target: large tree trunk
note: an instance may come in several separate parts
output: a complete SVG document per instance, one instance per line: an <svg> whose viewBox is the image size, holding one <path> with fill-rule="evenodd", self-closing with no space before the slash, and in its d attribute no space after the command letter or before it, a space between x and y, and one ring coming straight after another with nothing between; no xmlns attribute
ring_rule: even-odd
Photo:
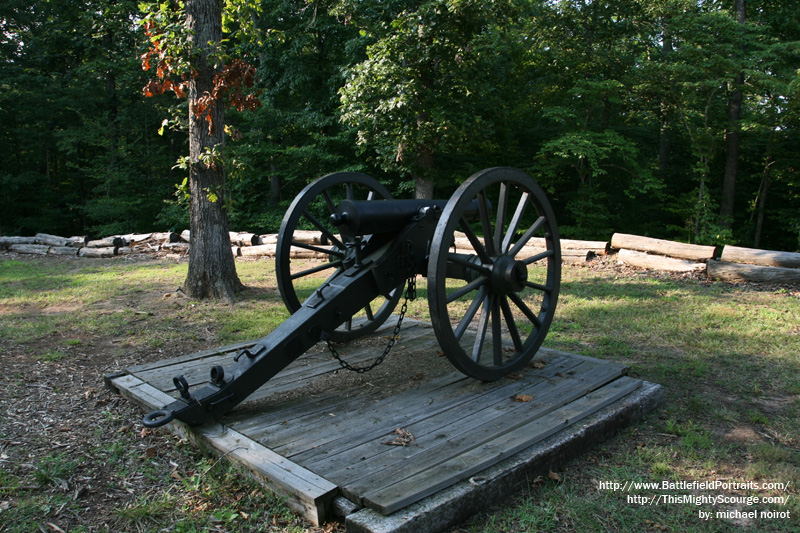
<svg viewBox="0 0 800 533"><path fill-rule="evenodd" d="M726 160L720 207L720 224L724 227L731 228L734 214L735 188L738 171L738 166L740 147L740 123L743 97L741 89L744 83L744 74L740 72L733 80L733 90L730 97L728 107L728 123L725 136L726 144ZM734 0L737 19L740 24L744 24L746 20L746 0Z"/></svg>
<svg viewBox="0 0 800 533"><path fill-rule="evenodd" d="M224 204L225 194L225 173L221 162L200 162L200 156L207 150L220 149L224 142L224 110L222 101L214 101L208 108L208 119L205 113L196 117L197 99L212 92L215 71L211 47L221 39L221 2L217 0L188 0L186 4L187 26L196 50L194 65L198 75L191 80L189 91L190 197L190 236L189 268L182 290L191 297L221 299L230 303L235 302L235 295L242 287L236 271L229 238L227 214Z"/></svg>

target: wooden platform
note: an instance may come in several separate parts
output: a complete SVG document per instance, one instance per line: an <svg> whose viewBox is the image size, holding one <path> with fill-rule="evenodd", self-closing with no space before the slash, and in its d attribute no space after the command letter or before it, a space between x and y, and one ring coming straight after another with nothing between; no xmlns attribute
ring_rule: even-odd
<svg viewBox="0 0 800 533"><path fill-rule="evenodd" d="M335 498L342 495L356 506L370 509L387 516L481 472L583 420L639 390L644 382L627 377L627 368L621 364L543 348L532 366L495 383L481 383L436 362L443 371L420 375L413 359L441 357L432 329L426 323L407 321L397 345L403 363L383 377L359 377L355 384L321 345L304 355L233 412L217 422L194 428L176 422L167 427L246 466L276 491L287 496L289 504L317 524L332 516ZM123 375L108 377L109 386L148 410L163 407L175 394L172 377L182 373L192 385L205 382L211 365L228 363L237 350L253 343L244 343L155 363L128 368ZM384 332L349 348L347 358L355 364L379 355Z"/></svg>

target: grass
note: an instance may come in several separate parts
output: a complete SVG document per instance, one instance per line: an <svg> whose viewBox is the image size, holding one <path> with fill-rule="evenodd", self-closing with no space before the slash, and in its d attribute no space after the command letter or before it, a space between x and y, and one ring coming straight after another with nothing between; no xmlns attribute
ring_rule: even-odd
<svg viewBox="0 0 800 533"><path fill-rule="evenodd" d="M677 279L646 275L625 275L613 270L564 268L558 311L544 346L627 363L635 376L665 386L666 400L661 410L568 465L557 465L560 481L532 479L528 490L505 505L482 513L460 527L470 531L733 531L747 525L755 530L800 531L800 291ZM115 339L121 349L156 350L192 342L225 344L266 335L288 316L277 293L272 262L238 262L239 276L248 288L234 307L190 300L173 295L186 274L186 265L165 262L125 263L118 261L76 263L67 271L47 261L36 262L0 261L0 337L28 351L47 343L40 360L56 366L100 339ZM249 530L243 515L283 516L283 530L304 530L285 517L279 502L254 490L234 471L198 458L194 473L183 473L172 489L141 496L118 508L116 515L121 530L155 531L168 519L174 531L199 531L205 529ZM659 482L665 479L677 481L729 480L788 483L789 503L762 507L791 512L791 519L757 520L743 524L723 518L700 520L698 511L724 510L729 507L676 504L651 506L632 503L623 492L597 489L599 481ZM63 503L53 496L51 501L14 488L28 482L0 472L4 496L16 494L21 504L0 516L23 512L35 515ZM69 474L70 461L56 456L36 465L36 482L51 485ZM109 462L118 466L121 481L137 468L159 480L164 472L149 472L146 460L127 467L122 448L107 444L103 449ZM409 315L427 320L426 283L419 281L419 298L409 305ZM779 495L780 491L755 491L759 495ZM192 494L188 502L179 494Z"/></svg>

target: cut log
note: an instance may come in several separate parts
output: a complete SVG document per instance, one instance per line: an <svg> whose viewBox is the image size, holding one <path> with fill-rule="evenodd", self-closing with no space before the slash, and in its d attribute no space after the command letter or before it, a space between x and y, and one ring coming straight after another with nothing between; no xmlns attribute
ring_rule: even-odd
<svg viewBox="0 0 800 533"><path fill-rule="evenodd" d="M178 233L172 232L157 232L152 234L152 240L159 242L159 244L163 242L168 242L172 243L181 241L181 237Z"/></svg>
<svg viewBox="0 0 800 533"><path fill-rule="evenodd" d="M37 233L34 238L36 244L61 247L66 246L67 242L68 242L66 238L58 236L47 234L41 233Z"/></svg>
<svg viewBox="0 0 800 533"><path fill-rule="evenodd" d="M9 249L10 251L23 254L31 254L46 255L50 247L48 245L36 244L12 244Z"/></svg>
<svg viewBox="0 0 800 533"><path fill-rule="evenodd" d="M125 242L125 246L129 246L135 243L146 241L152 238L153 233L148 233L144 234L128 234L120 236Z"/></svg>
<svg viewBox="0 0 800 533"><path fill-rule="evenodd" d="M263 234L259 236L259 244L262 245L269 244L273 244L277 243L278 234Z"/></svg>
<svg viewBox="0 0 800 533"><path fill-rule="evenodd" d="M658 254L676 258L686 259L694 261L704 261L716 257L716 247L712 246L697 245L620 233L615 233L612 237L611 244L611 248L616 249L627 249Z"/></svg>
<svg viewBox="0 0 800 533"><path fill-rule="evenodd" d="M562 255L581 255L585 252L590 252L594 255L605 255L608 250L608 243L604 241L593 241L566 239L561 239L560 243ZM455 232L454 237L454 245L457 250L473 250L474 248L464 233L460 232ZM536 237L530 239L523 249L530 248L538 248L542 249L546 248L546 242L544 238ZM575 250L575 253L565 254L565 250ZM479 242L484 243L481 237Z"/></svg>
<svg viewBox="0 0 800 533"><path fill-rule="evenodd" d="M78 248L85 246L89 242L89 238L86 236L75 236L67 238L66 246Z"/></svg>
<svg viewBox="0 0 800 533"><path fill-rule="evenodd" d="M230 240L233 245L244 246L250 246L254 245L259 244L259 236L255 234L246 232L229 232Z"/></svg>
<svg viewBox="0 0 800 533"><path fill-rule="evenodd" d="M78 256L83 257L99 258L106 257L112 257L116 255L116 247L87 247L79 248Z"/></svg>
<svg viewBox="0 0 800 533"><path fill-rule="evenodd" d="M766 266L793 268L800 268L800 253L785 252L755 249L726 245L722 252L721 261L735 263L743 263Z"/></svg>
<svg viewBox="0 0 800 533"><path fill-rule="evenodd" d="M59 255L78 256L78 248L73 247L69 246L54 246L49 248L48 253L49 254L55 255Z"/></svg>
<svg viewBox="0 0 800 533"><path fill-rule="evenodd" d="M706 267L705 263L692 261L659 255L649 254L628 249L620 249L618 256L618 260L623 263L636 267L675 272L683 272L702 271Z"/></svg>
<svg viewBox="0 0 800 533"><path fill-rule="evenodd" d="M269 256L274 257L276 253L276 244L272 243L270 244L264 244L252 246L244 247L241 250L241 255L246 257Z"/></svg>
<svg viewBox="0 0 800 533"><path fill-rule="evenodd" d="M91 248L121 247L126 245L125 241L119 236L110 236L102 239L93 240L86 243L86 247Z"/></svg>
<svg viewBox="0 0 800 533"><path fill-rule="evenodd" d="M172 252L188 252L190 246L188 242L178 242L174 243L166 243L162 244L161 249Z"/></svg>
<svg viewBox="0 0 800 533"><path fill-rule="evenodd" d="M231 249L233 257L237 257L241 256L241 248L238 246L235 245L231 246Z"/></svg>
<svg viewBox="0 0 800 533"><path fill-rule="evenodd" d="M116 249L116 254L114 255L128 255L132 254L136 252L135 247L127 246L123 246L125 247L120 247Z"/></svg>
<svg viewBox="0 0 800 533"><path fill-rule="evenodd" d="M708 261L708 274L711 279L727 281L744 281L766 283L773 283L800 284L800 269L747 264L739 263L732 263L721 261Z"/></svg>
<svg viewBox="0 0 800 533"><path fill-rule="evenodd" d="M329 244L327 238L321 232L312 230L295 230L292 238L294 242L305 244L320 244L325 245Z"/></svg>
<svg viewBox="0 0 800 533"><path fill-rule="evenodd" d="M180 234L180 238L187 243L190 242L190 232L187 228L187 230L183 230Z"/></svg>
<svg viewBox="0 0 800 533"><path fill-rule="evenodd" d="M6 237L0 237L0 247L8 247L12 245L19 244L28 244L32 245L35 244L35 237L8 236Z"/></svg>

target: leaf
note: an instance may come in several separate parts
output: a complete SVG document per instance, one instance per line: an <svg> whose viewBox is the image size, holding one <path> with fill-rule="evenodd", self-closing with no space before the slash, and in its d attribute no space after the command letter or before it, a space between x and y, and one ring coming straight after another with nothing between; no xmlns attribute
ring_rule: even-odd
<svg viewBox="0 0 800 533"><path fill-rule="evenodd" d="M561 481L561 479L559 475L551 470L548 474L548 478L554 481L559 482Z"/></svg>
<svg viewBox="0 0 800 533"><path fill-rule="evenodd" d="M512 397L514 401L524 403L532 401L534 398L533 396L524 394L518 394Z"/></svg>

